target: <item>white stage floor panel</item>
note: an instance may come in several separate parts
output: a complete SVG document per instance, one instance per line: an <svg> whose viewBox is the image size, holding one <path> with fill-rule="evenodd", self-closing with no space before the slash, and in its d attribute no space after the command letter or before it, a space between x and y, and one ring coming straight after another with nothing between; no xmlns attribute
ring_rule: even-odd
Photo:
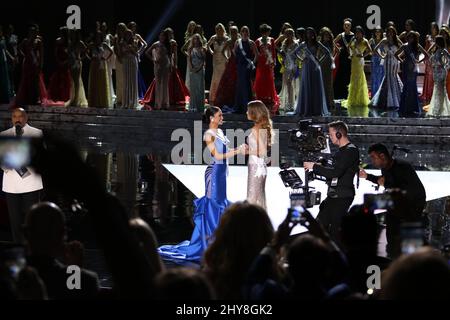
<svg viewBox="0 0 450 320"><path fill-rule="evenodd" d="M266 192L267 210L275 230L282 221L283 221L290 206L289 193L290 189L286 188L278 174L281 170L279 168L269 167L266 183ZM163 166L182 183L197 197L202 197L205 191L204 180L205 165L176 165L166 164ZM450 172L441 172L417 171L418 175L425 187L428 201L444 197L450 196L449 180L450 182ZM229 171L227 179L227 195L229 200L233 202L242 201L246 200L247 186L247 166L229 166ZM383 189L376 191L374 184L364 179L360 179L359 187L356 191L356 195L353 204L363 204L363 199L365 193L381 193ZM327 186L323 181L313 181L309 184L322 194L322 200L326 198ZM304 168L294 168L301 178L304 182ZM313 216L317 216L319 209L319 205L309 209ZM298 226L293 230L293 234L304 232L305 228ZM380 174L380 170L368 170L368 173L376 174Z"/></svg>

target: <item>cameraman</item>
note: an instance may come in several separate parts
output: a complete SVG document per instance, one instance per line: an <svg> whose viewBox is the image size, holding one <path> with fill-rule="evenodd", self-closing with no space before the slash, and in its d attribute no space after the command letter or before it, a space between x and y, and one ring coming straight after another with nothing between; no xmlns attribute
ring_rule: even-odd
<svg viewBox="0 0 450 320"><path fill-rule="evenodd" d="M382 175L378 176L372 175L361 169L358 176L379 185L383 186L387 189L398 189L407 193L404 195L398 195L394 200L394 209L386 215L386 226L387 248L388 255L392 258L397 257L400 253L400 232L402 222L421 222L422 218L422 213L426 204L426 196L425 189L418 176L411 164L407 162L393 158L385 145L378 143L369 147L368 152L373 166L381 170Z"/></svg>
<svg viewBox="0 0 450 320"><path fill-rule="evenodd" d="M327 179L328 189L327 198L320 204L320 211L317 218L329 233L332 239L338 243L339 239L338 237L342 218L347 212L353 201L355 194L355 190L353 182L355 174L359 171L359 151L357 147L348 140L348 127L343 121L336 121L329 124L329 135L333 144L338 146L339 150L332 156L332 167L325 167L318 163L308 162L304 162L304 168L308 170L312 170L314 173Z"/></svg>

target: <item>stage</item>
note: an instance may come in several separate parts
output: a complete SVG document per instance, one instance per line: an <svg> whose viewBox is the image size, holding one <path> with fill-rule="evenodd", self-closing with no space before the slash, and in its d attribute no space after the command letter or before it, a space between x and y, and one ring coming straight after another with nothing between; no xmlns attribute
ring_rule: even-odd
<svg viewBox="0 0 450 320"><path fill-rule="evenodd" d="M284 185L279 175L280 169L269 167L266 183L266 194L267 210L275 230L286 216L287 210L290 206L289 191ZM197 197L204 197L204 173L207 166L201 165L178 165L164 164L164 167L173 175ZM425 187L428 201L450 196L450 190L447 183L450 179L450 172L440 172L418 171L418 175ZM233 202L246 200L247 184L247 166L229 166L229 171L227 179L227 195L229 200ZM377 192L374 184L364 179L360 179L359 187L356 191L356 195L353 204L363 204L363 199L365 193L380 193L384 191L384 188L380 188ZM322 194L322 200L326 198L327 186L323 181L314 181L309 184ZM293 235L306 231L305 227L298 226L293 229ZM319 210L319 206L315 206L309 209L313 216L316 217ZM294 168L304 182L304 169L298 168ZM368 173L377 174L381 174L379 170L368 170Z"/></svg>
<svg viewBox="0 0 450 320"><path fill-rule="evenodd" d="M152 227L160 244L178 243L189 238L192 232L193 198L204 196L204 179L205 165L174 165L171 159L171 151L180 141L172 138L173 132L181 128L193 134L195 123L200 123L202 115L198 113L163 111L148 111L113 109L49 107L28 106L29 121L32 126L42 129L45 133L57 135L74 144L89 164L95 168L109 191L118 197L130 215L138 208L139 215ZM450 119L404 118L353 118L341 116L337 117L312 117L313 124L326 127L326 123L340 119L349 125L351 141L359 147L362 163L370 165L366 150L373 142L385 143L389 149L396 145L410 149L408 153L396 152L396 157L407 161L415 166L427 192L427 199L431 205L429 232L432 245L437 248L450 242L450 232L446 228L444 216L445 198L450 195L448 184L450 180ZM285 188L278 174L281 169L269 167L266 187L268 213L275 229L284 220L289 206L289 190ZM111 282L95 238L88 225L70 218L69 238L80 240L85 244L87 252L87 267L100 272L102 285L110 286ZM276 116L272 119L278 135L280 162L291 162L303 180L304 175L296 150L288 148L289 134L287 130L297 128L298 116ZM228 184L228 198L232 201L245 201L247 184L247 167L231 165L229 169ZM222 130L249 129L252 124L244 115L225 114ZM362 203L364 193L375 193L374 185L361 179L354 203ZM0 110L0 130L11 128L11 113L7 105L1 105ZM0 241L10 241L9 226L0 226ZM326 197L326 185L320 181L315 181L310 184L322 192L322 200ZM292 233L297 234L306 230L298 226ZM318 206L310 209L315 217L318 212ZM188 156L193 160L194 146ZM383 252L384 248L381 242L379 252ZM65 211L64 203L58 203ZM204 125L200 130L206 130Z"/></svg>
<svg viewBox="0 0 450 320"><path fill-rule="evenodd" d="M185 129L193 135L195 126L200 126L200 130L205 131L206 127L201 125L202 114L187 112L130 110L116 109L27 106L30 125L62 137L75 144L82 150L102 153L155 154L165 157L170 154L173 147L180 142L172 137L176 129ZM331 117L311 117L313 124L326 128L326 124L339 119L347 123L349 127L351 141L359 147L363 163L368 164L367 149L370 144L380 142L391 148L396 144L411 149L407 155L399 151L396 156L404 159L416 166L425 167L433 171L450 171L450 150L447 146L450 142L450 118L368 118L333 116ZM287 148L289 138L288 129L297 128L297 123L301 118L294 116L274 116L273 121L274 129L277 130L281 162L289 161L296 162L298 157L295 150ZM252 124L245 115L231 114L224 114L223 131L240 129L247 130ZM11 113L7 105L0 105L0 130L11 128ZM170 163L169 158L165 162Z"/></svg>

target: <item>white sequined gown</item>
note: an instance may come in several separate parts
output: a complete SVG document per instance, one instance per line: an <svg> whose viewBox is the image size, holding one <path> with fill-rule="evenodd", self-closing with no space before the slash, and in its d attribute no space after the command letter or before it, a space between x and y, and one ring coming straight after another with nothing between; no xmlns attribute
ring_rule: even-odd
<svg viewBox="0 0 450 320"><path fill-rule="evenodd" d="M267 210L266 205L265 187L266 181L267 172L266 161L266 157L260 157L251 153L257 154L257 143L254 129L248 137L248 143L250 155L249 154L248 169L247 196L247 200L249 203L258 205ZM265 145L261 143L263 139L261 139L260 145Z"/></svg>

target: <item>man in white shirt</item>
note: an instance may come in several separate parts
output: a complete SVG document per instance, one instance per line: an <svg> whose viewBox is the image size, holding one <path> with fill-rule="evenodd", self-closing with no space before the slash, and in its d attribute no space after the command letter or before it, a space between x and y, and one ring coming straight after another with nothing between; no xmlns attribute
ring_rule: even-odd
<svg viewBox="0 0 450 320"><path fill-rule="evenodd" d="M14 242L19 243L24 243L24 238L22 228L26 214L32 205L40 201L41 193L43 189L43 185L41 176L35 172L32 168L28 167L18 170L5 168L2 168L4 172L2 189L6 196L12 234ZM0 133L1 136L11 136L40 137L43 135L41 130L27 125L28 117L24 109L17 108L12 111L12 121L13 127Z"/></svg>

